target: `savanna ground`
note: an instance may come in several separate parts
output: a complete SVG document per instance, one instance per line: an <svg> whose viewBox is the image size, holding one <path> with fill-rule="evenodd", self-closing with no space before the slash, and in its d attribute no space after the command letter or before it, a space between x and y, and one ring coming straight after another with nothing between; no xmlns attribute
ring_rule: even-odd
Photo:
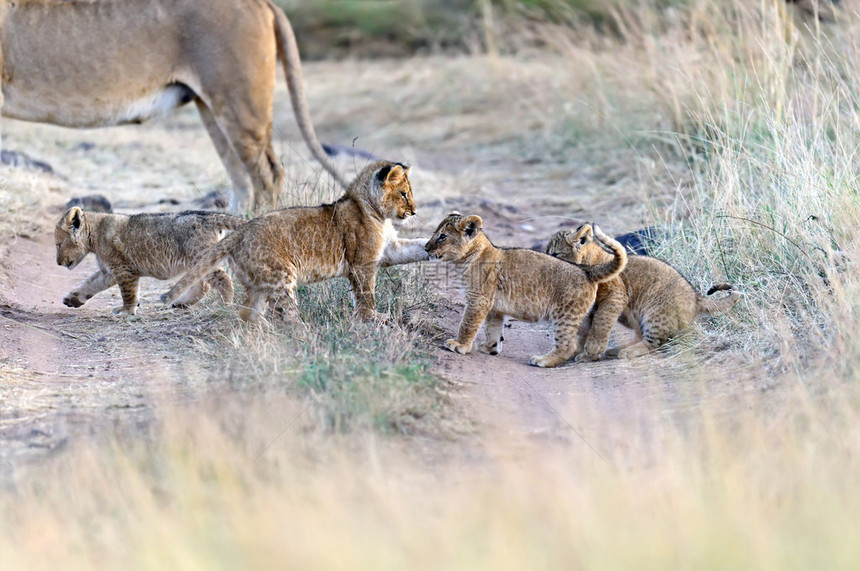
<svg viewBox="0 0 860 571"><path fill-rule="evenodd" d="M628 362L605 361L540 370L525 365L529 355L547 350L552 341L546 326L513 322L501 356L447 354L439 344L454 334L463 302L455 277L444 265L428 263L381 272L377 302L397 323L383 326L353 322L346 283L337 281L301 290L302 326L246 327L230 309L208 298L191 310L172 310L156 302L166 283L144 279L138 317L114 318L117 291L104 292L76 311L59 301L95 265L90 260L72 273L55 265L51 230L69 197L101 192L122 212L184 209L228 181L193 108L139 127L80 132L3 120L3 144L52 164L56 175L3 167L0 191L0 462L0 562L5 567L225 567L271 565L310 568L809 567L856 568L860 555L860 395L857 387L860 358L860 198L858 186L860 23L854 5L845 1L834 22L799 18L778 1L693 2L632 3L595 19L515 17L479 1L474 34L456 53L442 48L421 57L309 61L304 65L310 107L321 139L412 163L418 217L400 234L425 237L451 208L483 216L487 234L499 245L530 246L566 226L593 219L615 233L656 225L660 238L655 254L677 266L701 291L721 280L738 284L745 296L729 314L705 320L655 354ZM338 192L305 157L282 82L276 96L274 130L288 175L283 204L317 204ZM347 155L337 164L351 174L364 164Z"/></svg>

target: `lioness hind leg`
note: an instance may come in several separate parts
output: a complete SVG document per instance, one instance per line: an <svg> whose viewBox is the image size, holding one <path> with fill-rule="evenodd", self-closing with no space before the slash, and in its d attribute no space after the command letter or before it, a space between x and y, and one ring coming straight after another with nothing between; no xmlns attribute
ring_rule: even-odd
<svg viewBox="0 0 860 571"><path fill-rule="evenodd" d="M231 304L233 301L234 293L233 282L229 275L222 269L219 268L209 274L205 279L206 283L212 287L219 295L223 304Z"/></svg>
<svg viewBox="0 0 860 571"><path fill-rule="evenodd" d="M241 102L233 101L221 111L211 110L216 122L230 143L252 184L254 212L259 212L276 206L279 190L278 186L283 178L283 170L274 152L271 139L271 102L269 102L269 110L257 109L245 101L246 108L242 108ZM233 168L232 158L228 168Z"/></svg>
<svg viewBox="0 0 860 571"><path fill-rule="evenodd" d="M230 141L224 133L206 103L198 97L194 99L203 123L230 178L233 187L229 202L229 209L233 212L244 212L249 210L253 201L253 190L250 186L250 181L247 175L245 167L233 147Z"/></svg>

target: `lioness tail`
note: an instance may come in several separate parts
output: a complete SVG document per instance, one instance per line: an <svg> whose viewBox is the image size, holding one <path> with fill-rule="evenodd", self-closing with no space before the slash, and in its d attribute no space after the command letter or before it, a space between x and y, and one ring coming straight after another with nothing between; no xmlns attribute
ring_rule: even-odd
<svg viewBox="0 0 860 571"><path fill-rule="evenodd" d="M275 19L275 29L278 51L283 64L291 100L296 120L305 141L313 155L343 188L348 188L349 184L331 162L317 137L306 102L300 57L296 39L291 25L283 10L269 0L268 3Z"/></svg>

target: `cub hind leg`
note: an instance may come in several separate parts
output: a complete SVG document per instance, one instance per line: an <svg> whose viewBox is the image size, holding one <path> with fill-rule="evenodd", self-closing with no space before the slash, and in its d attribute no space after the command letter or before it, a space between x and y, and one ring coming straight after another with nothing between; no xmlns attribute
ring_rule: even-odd
<svg viewBox="0 0 860 571"><path fill-rule="evenodd" d="M244 307L238 312L241 318L252 323L260 323L263 319L265 310L271 302L281 314L285 310L289 312L294 311L293 315L298 316L298 310L295 299L295 291L297 284L297 275L291 268L285 267L279 269L269 268L264 272L257 272L256 279L258 283L250 284L248 280L243 279L247 295Z"/></svg>
<svg viewBox="0 0 860 571"><path fill-rule="evenodd" d="M202 299L210 289L210 285L204 281L199 281L186 291L178 298L173 302L172 306L178 308L184 308L193 305Z"/></svg>
<svg viewBox="0 0 860 571"><path fill-rule="evenodd" d="M267 304L267 297L260 292L249 290L245 298L244 304L239 310L239 315L242 320L254 324L258 324L262 322L263 318L263 312Z"/></svg>
<svg viewBox="0 0 860 571"><path fill-rule="evenodd" d="M270 305L279 317L286 321L300 323L301 319L296 296L296 282L293 281L285 284L279 284L270 295L269 300Z"/></svg>
<svg viewBox="0 0 860 571"><path fill-rule="evenodd" d="M234 292L233 282L229 275L222 269L218 268L212 272L205 278L205 282L218 293L221 300L224 304L230 304L233 302Z"/></svg>
<svg viewBox="0 0 860 571"><path fill-rule="evenodd" d="M485 328L486 341L478 347L479 351L492 355L498 355L501 351L503 339L504 314L491 311L486 318L485 323Z"/></svg>
<svg viewBox="0 0 860 571"><path fill-rule="evenodd" d="M588 312L590 304L579 310L567 310L554 318L554 348L548 353L541 356L534 356L529 359L529 364L538 367L555 367L565 362L573 356L577 347L577 339L581 324Z"/></svg>
<svg viewBox="0 0 860 571"><path fill-rule="evenodd" d="M611 331L627 304L627 299L626 295L613 293L609 295L596 307L590 320L590 328L584 346L584 352L578 354L575 362L590 361L596 361L608 347ZM589 319L586 318L583 323Z"/></svg>
<svg viewBox="0 0 860 571"><path fill-rule="evenodd" d="M618 357L623 359L641 356L650 353L658 348L670 338L670 331L659 322L654 322L644 321L641 325L641 340L619 349L617 352Z"/></svg>

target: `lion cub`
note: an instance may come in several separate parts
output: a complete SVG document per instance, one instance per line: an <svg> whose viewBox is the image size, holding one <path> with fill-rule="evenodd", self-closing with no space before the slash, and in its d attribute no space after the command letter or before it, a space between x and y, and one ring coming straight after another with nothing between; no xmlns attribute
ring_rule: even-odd
<svg viewBox="0 0 860 571"><path fill-rule="evenodd" d="M482 351L496 356L501 350L503 323L506 315L527 321L552 320L556 339L554 347L548 354L530 357L529 364L541 367L555 367L573 356L576 348L576 337L580 324L594 302L598 283L612 279L625 267L627 257L624 248L616 241L598 232L597 237L613 251L608 262L600 265L578 267L535 251L524 249L502 249L495 247L483 233L481 218L474 215L465 217L455 212L445 217L425 247L431 257L453 262L463 274L467 304L459 329L458 338L447 340L445 347L462 355L469 352L482 322L486 322L486 342L478 347Z"/></svg>
<svg viewBox="0 0 860 571"><path fill-rule="evenodd" d="M727 284L717 284L708 290L707 295L725 289L732 293L719 300L707 299L694 290L691 284L673 267L657 259L645 256L630 256L626 267L619 276L600 284L598 288L595 306L583 323L577 342L577 360L596 360L602 354L627 358L645 354L657 348L674 335L689 326L698 314L724 312L736 304L740 296ZM596 227L585 224L574 231L564 230L554 234L547 246L548 254L575 264L604 264L611 258L597 243ZM628 344L607 350L611 328L616 321L634 330L638 339Z"/></svg>
<svg viewBox="0 0 860 571"><path fill-rule="evenodd" d="M79 307L96 294L118 284L124 305L113 312L135 315L138 302L138 283L140 277L152 277L164 280L179 275L191 267L201 254L217 242L224 230L235 230L245 223L244 219L216 212L190 211L179 213L125 215L85 212L78 207L71 207L59 220L54 231L58 265L73 269L90 253L95 253L99 269L64 297L63 303L70 307ZM231 278L222 269L216 269L207 275L205 281L176 301L177 305L190 305L200 300L211 287L215 288L226 303L232 302L233 288Z"/></svg>
<svg viewBox="0 0 860 571"><path fill-rule="evenodd" d="M296 207L274 211L252 220L217 244L176 284L162 296L162 302L169 303L195 284L224 258L228 258L237 277L244 286L247 296L239 317L254 322L260 321L268 304L297 320L296 288L298 284L316 282L336 277L348 277L357 309L362 318L375 318L375 280L377 268L429 259L423 249L424 239L399 239L391 222L395 218L404 219L415 214L416 210L408 175L410 168L404 164L380 161L365 168L350 185L343 197L333 203L315 207Z"/></svg>

